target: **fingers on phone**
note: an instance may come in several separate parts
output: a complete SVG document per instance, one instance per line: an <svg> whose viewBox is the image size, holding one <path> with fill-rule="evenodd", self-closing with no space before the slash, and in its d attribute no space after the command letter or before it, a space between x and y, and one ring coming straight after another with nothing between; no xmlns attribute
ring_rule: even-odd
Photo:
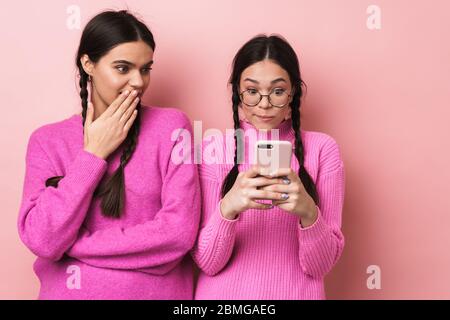
<svg viewBox="0 0 450 320"><path fill-rule="evenodd" d="M252 166L249 170L246 171L245 176L248 178L253 178L259 175L259 171L260 171L258 166L254 165L256 166Z"/></svg>
<svg viewBox="0 0 450 320"><path fill-rule="evenodd" d="M260 190L267 191L269 191L281 193L286 193L291 192L291 190L290 186L278 184L274 184L276 185L271 185L260 188Z"/></svg>
<svg viewBox="0 0 450 320"><path fill-rule="evenodd" d="M288 177L290 174L292 170L289 168L279 168L279 169L272 173L270 176L274 178L277 177Z"/></svg>
<svg viewBox="0 0 450 320"><path fill-rule="evenodd" d="M252 185L256 187L261 187L268 186L276 184L283 184L283 179L279 178L275 178L259 177L255 177L257 178L253 178Z"/></svg>
<svg viewBox="0 0 450 320"><path fill-rule="evenodd" d="M265 204L254 201L252 201L251 206L252 204L252 208L257 209L265 210L267 209L271 209L273 208L273 204Z"/></svg>
<svg viewBox="0 0 450 320"><path fill-rule="evenodd" d="M269 200L286 200L286 198L284 198L283 193L276 192L272 191L262 190L258 190L251 192L251 194L250 195L251 199L255 199L264 200L262 199Z"/></svg>

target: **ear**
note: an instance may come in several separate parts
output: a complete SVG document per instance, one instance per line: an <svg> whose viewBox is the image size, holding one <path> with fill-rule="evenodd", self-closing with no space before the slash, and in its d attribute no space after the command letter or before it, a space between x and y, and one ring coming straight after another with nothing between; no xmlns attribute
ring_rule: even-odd
<svg viewBox="0 0 450 320"><path fill-rule="evenodd" d="M87 74L92 76L94 65L94 64L89 58L87 54L85 54L80 58L80 62L83 69Z"/></svg>

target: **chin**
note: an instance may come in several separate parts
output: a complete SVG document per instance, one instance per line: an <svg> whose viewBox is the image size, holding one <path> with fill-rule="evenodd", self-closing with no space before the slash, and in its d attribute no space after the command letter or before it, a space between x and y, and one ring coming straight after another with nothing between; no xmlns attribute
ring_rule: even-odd
<svg viewBox="0 0 450 320"><path fill-rule="evenodd" d="M273 119L273 120L269 122L261 121L256 121L255 126L256 127L259 129L269 130L273 129L278 128L282 121L279 121L275 119Z"/></svg>

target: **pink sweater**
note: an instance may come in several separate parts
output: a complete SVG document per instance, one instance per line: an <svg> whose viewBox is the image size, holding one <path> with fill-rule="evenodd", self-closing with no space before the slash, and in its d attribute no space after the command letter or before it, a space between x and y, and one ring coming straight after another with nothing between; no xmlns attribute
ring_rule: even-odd
<svg viewBox="0 0 450 320"><path fill-rule="evenodd" d="M171 151L183 140L171 141L173 131L179 128L191 129L190 122L184 114L174 109L167 108L145 107L141 113L141 129L137 146L125 170L125 207L120 219L107 218L101 214L99 199L93 197L93 192L102 180L111 175L118 166L122 148L117 149L106 161L83 150L83 134L82 119L80 115L74 115L68 119L41 127L33 132L29 141L26 158L26 173L18 224L19 235L25 244L38 258L33 267L41 283L39 299L193 299L193 281L192 266L188 252L195 243L200 217L200 193L197 168L194 164L174 164L171 160ZM45 187L45 182L49 177L64 175L57 188Z"/></svg>
<svg viewBox="0 0 450 320"><path fill-rule="evenodd" d="M314 180L320 199L318 219L311 227L302 228L297 217L277 207L269 210L259 210L253 209L242 212L236 220L228 220L222 217L219 207L221 185L232 164L203 164L200 168L200 177L203 201L201 229L196 245L192 251L192 256L202 271L199 276L195 299L324 299L324 277L333 267L341 255L344 245L344 238L340 230L344 196L344 168L338 146L333 138L323 133L300 130L305 152L305 168ZM279 139L294 142L294 133L291 127L291 120L286 120L280 126ZM253 147L247 139L245 146L246 154L245 163L239 165L240 173L250 168L249 160L253 155ZM251 124L241 121L241 125L247 136L250 129L256 130ZM212 149L225 150L226 145L214 140ZM298 160L292 155L292 168L298 171ZM262 132L258 132L258 137L263 138ZM234 155L234 144L230 151Z"/></svg>

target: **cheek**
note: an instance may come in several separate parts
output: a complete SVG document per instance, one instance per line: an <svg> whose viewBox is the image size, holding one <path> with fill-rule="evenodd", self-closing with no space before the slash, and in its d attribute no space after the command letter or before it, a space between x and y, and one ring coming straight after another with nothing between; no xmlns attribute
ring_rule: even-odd
<svg viewBox="0 0 450 320"><path fill-rule="evenodd" d="M282 116L284 118L286 118L290 113L290 107L288 106L286 107L281 110Z"/></svg>
<svg viewBox="0 0 450 320"><path fill-rule="evenodd" d="M151 77L150 75L145 78L144 79L144 83L143 87L144 91L149 87L151 81Z"/></svg>
<svg viewBox="0 0 450 320"><path fill-rule="evenodd" d="M116 92L126 86L127 82L125 77L119 74L116 73L118 72L109 72L109 73L105 79L105 84L107 84L110 89Z"/></svg>
<svg viewBox="0 0 450 320"><path fill-rule="evenodd" d="M289 109L288 108L284 108L280 110L279 110L276 115L275 125L278 126L285 120L289 113Z"/></svg>
<svg viewBox="0 0 450 320"><path fill-rule="evenodd" d="M239 107L239 109L238 109L241 115L248 120L250 120L253 114L251 110L249 110L249 108L245 106L243 107Z"/></svg>
<svg viewBox="0 0 450 320"><path fill-rule="evenodd" d="M123 76L120 75L113 71L108 71L102 73L98 79L97 84L98 92L108 100L114 100L117 96L120 90L124 88L127 82L125 81Z"/></svg>

